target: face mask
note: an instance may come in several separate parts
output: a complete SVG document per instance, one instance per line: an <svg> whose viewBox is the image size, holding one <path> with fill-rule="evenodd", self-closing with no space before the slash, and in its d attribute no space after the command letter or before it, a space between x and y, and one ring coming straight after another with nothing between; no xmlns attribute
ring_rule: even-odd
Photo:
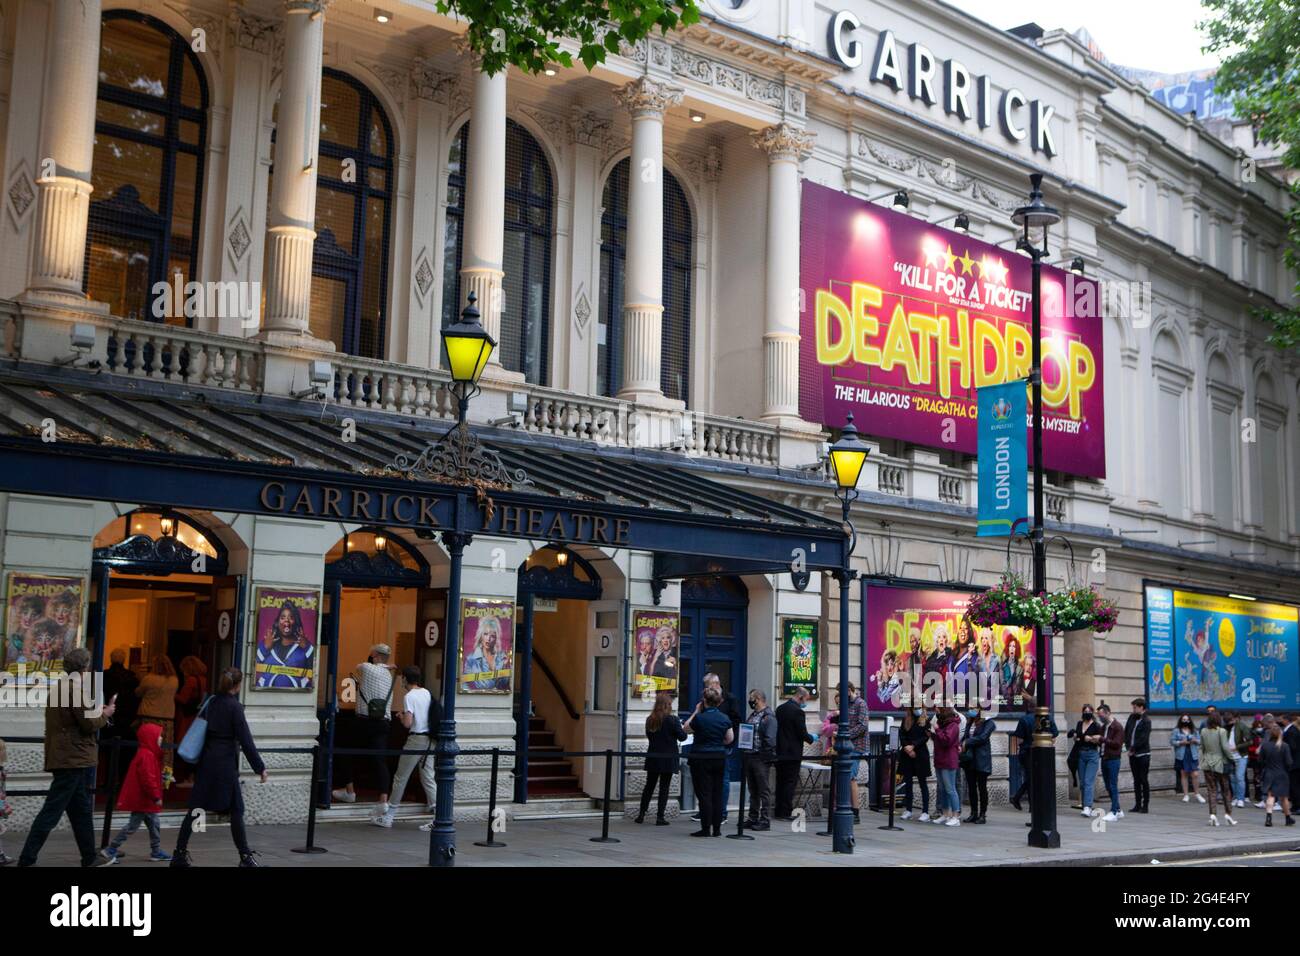
<svg viewBox="0 0 1300 956"><path fill-rule="evenodd" d="M916 709L913 711L913 715L918 718L922 716L923 711L920 709Z"/></svg>
<svg viewBox="0 0 1300 956"><path fill-rule="evenodd" d="M970 719L975 719L979 716L977 711L967 711L966 716Z"/></svg>
<svg viewBox="0 0 1300 956"><path fill-rule="evenodd" d="M1090 712L1084 712L1082 716L1083 720L1089 720L1093 719L1093 714Z"/></svg>
<svg viewBox="0 0 1300 956"><path fill-rule="evenodd" d="M802 710L806 709L807 704L803 701L799 701L801 702L798 702L798 707Z"/></svg>
<svg viewBox="0 0 1300 956"><path fill-rule="evenodd" d="M756 699L751 698L748 702L751 709L757 709L757 703Z"/></svg>

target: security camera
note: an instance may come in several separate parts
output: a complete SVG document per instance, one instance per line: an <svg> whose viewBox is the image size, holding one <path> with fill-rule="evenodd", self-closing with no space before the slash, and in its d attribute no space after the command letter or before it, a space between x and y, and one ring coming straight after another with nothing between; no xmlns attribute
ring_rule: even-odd
<svg viewBox="0 0 1300 956"><path fill-rule="evenodd" d="M529 398L527 392L511 391L508 401L508 416L491 420L487 423L493 427L519 427L522 423L522 417L529 409Z"/></svg>
<svg viewBox="0 0 1300 956"><path fill-rule="evenodd" d="M68 355L56 360L55 364L60 366L77 364L79 360L83 358L94 349L96 342L96 327L90 323L75 323L72 327L70 333L70 345L73 351Z"/></svg>
<svg viewBox="0 0 1300 956"><path fill-rule="evenodd" d="M323 360L312 360L309 366L309 376L310 387L295 392L293 397L300 398L312 396L323 400L326 396L326 388L333 383L333 368L330 362Z"/></svg>

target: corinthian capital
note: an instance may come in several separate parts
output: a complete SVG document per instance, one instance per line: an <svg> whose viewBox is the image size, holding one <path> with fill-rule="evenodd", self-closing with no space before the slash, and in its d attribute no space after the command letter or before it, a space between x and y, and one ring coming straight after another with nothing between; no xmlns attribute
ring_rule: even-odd
<svg viewBox="0 0 1300 956"><path fill-rule="evenodd" d="M314 20L322 17L332 0L285 0L284 7L286 14L307 14Z"/></svg>
<svg viewBox="0 0 1300 956"><path fill-rule="evenodd" d="M668 108L681 103L684 93L683 89L654 81L646 77L642 77L615 91L615 96L620 103L627 108L633 118L652 116L661 117Z"/></svg>
<svg viewBox="0 0 1300 956"><path fill-rule="evenodd" d="M767 153L772 161L784 159L792 159L796 162L800 162L811 154L816 134L784 123L750 133L755 147Z"/></svg>

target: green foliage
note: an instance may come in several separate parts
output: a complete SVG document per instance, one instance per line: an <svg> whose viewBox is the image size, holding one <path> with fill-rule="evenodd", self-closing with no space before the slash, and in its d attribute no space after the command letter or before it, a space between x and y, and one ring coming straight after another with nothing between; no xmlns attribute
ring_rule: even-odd
<svg viewBox="0 0 1300 956"><path fill-rule="evenodd" d="M439 12L456 14L468 21L470 46L481 56L485 73L495 74L510 64L535 75L553 64L572 67L573 55L559 47L565 37L579 45L577 57L589 71L604 61L608 53L618 53L620 42L635 43L657 29L662 32L699 21L698 0L436 0Z"/></svg>
<svg viewBox="0 0 1300 956"><path fill-rule="evenodd" d="M1251 118L1260 140L1284 146L1283 160L1289 168L1300 169L1300 0L1202 0L1208 16L1201 25L1210 39L1205 51L1227 56L1216 74L1216 93L1233 98L1237 115ZM1260 309L1255 314L1272 322L1275 330L1269 340L1280 349L1300 349L1300 283L1296 285L1292 299L1282 310ZM1293 202L1287 213L1288 231L1285 260L1290 269L1300 271L1300 179L1291 188Z"/></svg>

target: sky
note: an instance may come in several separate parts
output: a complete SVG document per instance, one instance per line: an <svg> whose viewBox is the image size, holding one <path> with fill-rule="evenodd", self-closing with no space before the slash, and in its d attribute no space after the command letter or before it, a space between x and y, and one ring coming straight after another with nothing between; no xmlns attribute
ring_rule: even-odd
<svg viewBox="0 0 1300 956"><path fill-rule="evenodd" d="M1196 27L1197 22L1204 17L1199 0L1087 0L1083 2L1059 0L946 0L998 28L1004 29L1033 21L1046 29L1063 28L1070 32L1084 26L1109 60L1130 67L1172 73L1194 70L1215 65L1218 58L1200 52L1204 41Z"/></svg>

